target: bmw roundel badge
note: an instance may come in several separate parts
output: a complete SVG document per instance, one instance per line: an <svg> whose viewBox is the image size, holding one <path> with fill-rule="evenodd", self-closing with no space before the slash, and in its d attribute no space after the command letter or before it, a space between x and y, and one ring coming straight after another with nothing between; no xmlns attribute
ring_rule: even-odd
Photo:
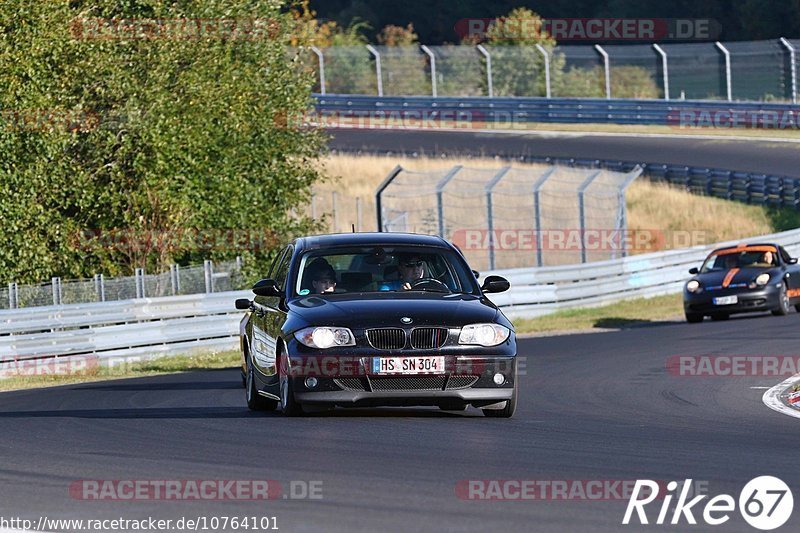
<svg viewBox="0 0 800 533"><path fill-rule="evenodd" d="M404 324L410 324L414 321L409 317L403 317L399 320Z"/></svg>

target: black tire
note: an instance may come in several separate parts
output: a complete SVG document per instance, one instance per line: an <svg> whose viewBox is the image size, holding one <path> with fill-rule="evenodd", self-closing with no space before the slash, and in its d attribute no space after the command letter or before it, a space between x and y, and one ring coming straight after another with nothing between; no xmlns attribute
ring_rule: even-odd
<svg viewBox="0 0 800 533"><path fill-rule="evenodd" d="M506 406L502 409L482 409L483 414L487 417L498 418L511 418L515 412L517 404L517 393L518 383L515 376L514 388L511 399L506 401Z"/></svg>
<svg viewBox="0 0 800 533"><path fill-rule="evenodd" d="M699 323L703 321L704 315L696 313L685 312L686 321L689 323Z"/></svg>
<svg viewBox="0 0 800 533"><path fill-rule="evenodd" d="M800 304L796 304L794 307L795 307L796 311L800 313Z"/></svg>
<svg viewBox="0 0 800 533"><path fill-rule="evenodd" d="M259 411L274 411L278 405L278 401L261 396L258 392L254 373L255 371L248 355L247 360L247 374L245 379L246 399L247 405L250 410Z"/></svg>
<svg viewBox="0 0 800 533"><path fill-rule="evenodd" d="M788 314L791 307L786 284L782 282L779 297L779 307L771 311L772 314L776 316L783 316Z"/></svg>
<svg viewBox="0 0 800 533"><path fill-rule="evenodd" d="M726 313L716 313L711 315L711 319L714 321L724 321L729 319L730 318L730 314Z"/></svg>
<svg viewBox="0 0 800 533"><path fill-rule="evenodd" d="M288 375L288 364L284 355L279 353L279 373L280 395L281 399L280 403L282 412L285 416L294 417L303 415L302 407L295 399L292 381Z"/></svg>

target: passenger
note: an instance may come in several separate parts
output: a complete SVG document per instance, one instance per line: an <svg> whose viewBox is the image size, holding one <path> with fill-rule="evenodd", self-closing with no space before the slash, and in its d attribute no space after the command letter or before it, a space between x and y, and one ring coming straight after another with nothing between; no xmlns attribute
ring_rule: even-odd
<svg viewBox="0 0 800 533"><path fill-rule="evenodd" d="M336 286L336 273L332 266L323 258L317 258L307 267L308 275L311 281L313 292L317 294L334 293Z"/></svg>

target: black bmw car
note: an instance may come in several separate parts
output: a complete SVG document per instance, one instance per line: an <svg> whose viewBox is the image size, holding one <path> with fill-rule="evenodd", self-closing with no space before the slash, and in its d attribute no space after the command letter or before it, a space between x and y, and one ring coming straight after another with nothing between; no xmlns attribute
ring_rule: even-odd
<svg viewBox="0 0 800 533"><path fill-rule="evenodd" d="M786 315L793 304L800 311L800 267L784 248L776 244L751 244L721 248L713 251L705 260L700 269L693 268L689 271L693 276L684 286L684 309L687 322L701 322L706 315L715 320L725 320L732 314L762 311L770 311L776 315Z"/></svg>
<svg viewBox="0 0 800 533"><path fill-rule="evenodd" d="M274 262L267 277L254 285L255 300L236 300L237 308L248 310L241 324L242 369L248 407L255 410L281 409L288 416L340 407L395 406L437 406L446 410L463 410L472 405L491 417L512 417L517 403L516 341L512 324L484 294L508 290L509 282L498 276L488 276L481 285L458 249L440 237L393 233L355 233L298 238L286 246Z"/></svg>

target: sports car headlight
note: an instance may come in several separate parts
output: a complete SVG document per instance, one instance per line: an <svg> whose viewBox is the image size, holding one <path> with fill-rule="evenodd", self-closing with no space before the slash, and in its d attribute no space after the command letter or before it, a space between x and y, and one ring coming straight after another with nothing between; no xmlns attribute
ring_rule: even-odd
<svg viewBox="0 0 800 533"><path fill-rule="evenodd" d="M299 342L308 347L321 349L325 349L337 346L355 346L355 341L354 336L348 328L332 327L309 327L295 332L295 337Z"/></svg>
<svg viewBox="0 0 800 533"><path fill-rule="evenodd" d="M770 279L770 275L767 273L763 273L761 274L755 278L755 282L757 286L764 286L768 283Z"/></svg>
<svg viewBox="0 0 800 533"><path fill-rule="evenodd" d="M696 292L700 289L700 285L699 281L695 280L691 280L687 283L686 288L686 290L691 293L695 293Z"/></svg>
<svg viewBox="0 0 800 533"><path fill-rule="evenodd" d="M510 334L510 330L501 325L489 323L483 324L472 324L463 327L459 336L458 344L471 345L479 345L487 347L499 345L507 340Z"/></svg>

